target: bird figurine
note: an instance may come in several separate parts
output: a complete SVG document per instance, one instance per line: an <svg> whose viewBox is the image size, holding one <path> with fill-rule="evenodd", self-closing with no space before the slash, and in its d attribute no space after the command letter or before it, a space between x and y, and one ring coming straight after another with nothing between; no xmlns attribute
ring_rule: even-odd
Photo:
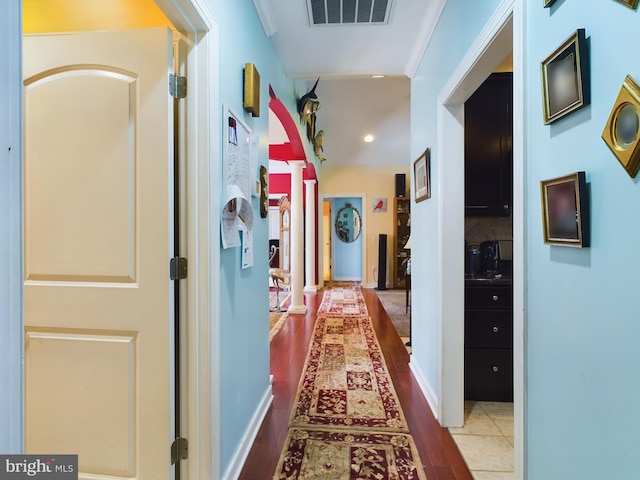
<svg viewBox="0 0 640 480"><path fill-rule="evenodd" d="M317 134L314 139L314 151L316 156L320 161L322 163L327 160L326 159L322 154L323 150L322 142L323 144L324 134L323 130L320 130Z"/></svg>

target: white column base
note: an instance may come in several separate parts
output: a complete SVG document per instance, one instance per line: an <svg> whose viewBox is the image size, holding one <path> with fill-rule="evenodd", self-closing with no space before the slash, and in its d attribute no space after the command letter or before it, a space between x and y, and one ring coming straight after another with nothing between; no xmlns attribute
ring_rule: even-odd
<svg viewBox="0 0 640 480"><path fill-rule="evenodd" d="M308 285L304 287L303 291L307 293L313 293L317 292L318 289L316 285Z"/></svg>
<svg viewBox="0 0 640 480"><path fill-rule="evenodd" d="M306 311L306 307L303 303L303 305L297 305L299 306L292 305L287 309L287 313L296 314L305 314L307 310Z"/></svg>

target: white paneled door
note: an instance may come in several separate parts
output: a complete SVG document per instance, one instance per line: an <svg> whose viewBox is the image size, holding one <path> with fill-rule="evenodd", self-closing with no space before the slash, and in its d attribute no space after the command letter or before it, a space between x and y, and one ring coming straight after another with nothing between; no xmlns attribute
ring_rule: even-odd
<svg viewBox="0 0 640 480"><path fill-rule="evenodd" d="M172 32L164 29L34 36L24 38L24 104L25 128L24 201L25 229L25 443L27 453L41 454L58 453L79 454L80 478L137 478L143 480L170 479L170 448L173 430L172 343L174 301L168 265L173 245L173 104L167 86L172 63Z"/></svg>

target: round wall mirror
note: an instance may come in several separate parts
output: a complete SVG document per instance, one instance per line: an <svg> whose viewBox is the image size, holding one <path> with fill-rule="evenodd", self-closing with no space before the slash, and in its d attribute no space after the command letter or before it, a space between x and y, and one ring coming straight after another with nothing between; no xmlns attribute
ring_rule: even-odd
<svg viewBox="0 0 640 480"><path fill-rule="evenodd" d="M361 230L361 217L357 209L351 206L352 205L348 203L338 211L335 220L335 229L338 239L346 243L354 242L359 237Z"/></svg>

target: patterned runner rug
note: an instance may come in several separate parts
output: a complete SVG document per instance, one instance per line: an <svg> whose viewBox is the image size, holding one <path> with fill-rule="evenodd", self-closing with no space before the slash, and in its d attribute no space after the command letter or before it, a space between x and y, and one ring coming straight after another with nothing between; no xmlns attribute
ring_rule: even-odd
<svg viewBox="0 0 640 480"><path fill-rule="evenodd" d="M336 316L318 315L308 355L290 419L290 427L328 427L334 429L373 429L380 431L407 432L408 428L369 316Z"/></svg>
<svg viewBox="0 0 640 480"><path fill-rule="evenodd" d="M326 292L319 310L308 354L290 417L289 431L272 480L427 480L414 441L408 433L408 426L396 394L360 288L333 288Z"/></svg>
<svg viewBox="0 0 640 480"><path fill-rule="evenodd" d="M368 315L368 313L362 292L359 287L344 287L342 288L332 288L325 291L320 307L318 309L318 314L343 315Z"/></svg>
<svg viewBox="0 0 640 480"><path fill-rule="evenodd" d="M408 435L396 433L346 432L333 432L313 430L290 429L285 444L286 455L281 455L273 480L297 479L301 480L322 479L349 480L354 479L427 480L412 438Z"/></svg>

